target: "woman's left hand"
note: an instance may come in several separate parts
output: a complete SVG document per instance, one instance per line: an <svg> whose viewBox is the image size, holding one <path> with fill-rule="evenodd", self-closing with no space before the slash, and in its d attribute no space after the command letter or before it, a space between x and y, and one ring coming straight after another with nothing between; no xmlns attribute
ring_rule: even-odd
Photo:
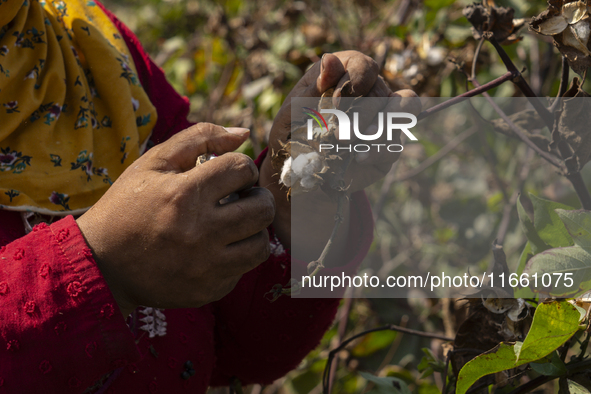
<svg viewBox="0 0 591 394"><path fill-rule="evenodd" d="M421 111L420 103L415 93L409 90L403 90L395 93L391 91L385 82L379 75L379 67L373 59L359 52L353 51L346 51L333 54L325 54L301 79L285 100L273 124L269 139L269 152L278 151L287 140L292 125L291 99L295 97L320 97L327 91L334 87L333 104L338 104L340 97L401 97L389 103L392 108L379 108L368 103L361 111L360 128L365 130L368 126L376 122L377 112L410 112L416 115ZM274 195L277 207L276 217L274 223L275 230L284 244L289 247L293 237L295 242L299 235L292 232L292 220L306 222L308 227L316 229L310 238L319 239L317 247L310 245L311 256L323 247L334 225L335 203L320 190L308 193L303 197L311 201L310 205L314 207L309 215L292 218L291 206L286 196L288 189L280 184L277 170L273 168L270 153L265 159L261 167L259 184L269 189ZM363 155L352 161L346 176L351 192L361 190L383 177L399 157L399 153L382 152ZM400 143L400 135L395 133L392 144Z"/></svg>

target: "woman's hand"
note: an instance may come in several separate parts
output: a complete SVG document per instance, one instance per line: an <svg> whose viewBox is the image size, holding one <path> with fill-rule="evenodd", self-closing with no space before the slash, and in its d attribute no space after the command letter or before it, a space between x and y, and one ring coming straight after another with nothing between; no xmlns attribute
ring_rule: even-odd
<svg viewBox="0 0 591 394"><path fill-rule="evenodd" d="M378 73L378 66L371 58L355 51L346 51L333 54L327 54L306 73L289 95L282 106L275 120L270 133L269 146L272 151L281 150L281 143L286 141L291 129L292 118L291 109L291 98L296 97L319 97L333 87L333 105L337 106L340 97L389 97L398 99L382 101L387 107L378 107L368 102L361 102L360 115L360 129L369 134L376 131L367 128L377 124L377 112L409 112L417 115L421 109L420 102L414 92L407 90L392 92ZM309 192L297 197L307 202L308 210L298 210L298 215L292 217L291 206L286 196L287 188L279 184L277 170L273 169L270 154L262 164L260 185L268 188L274 195L277 205L277 211L274 223L275 230L284 245L291 248L293 242L299 246L293 249L305 251L305 255L295 256L301 259L310 261L318 257L332 231L337 205L320 190ZM375 152L364 155L357 155L349 167L345 180L351 192L361 190L383 177L399 157L398 153L386 152L382 149L379 153ZM334 249L339 249L338 242L342 244L346 241L346 232L342 231ZM401 139L398 132L388 144L399 144ZM339 255L334 254L332 263L339 264ZM340 228L347 229L347 223ZM349 206L344 206L346 213ZM291 231L298 228L303 230Z"/></svg>
<svg viewBox="0 0 591 394"><path fill-rule="evenodd" d="M130 166L95 205L76 221L92 250L98 265L124 315L131 313L139 305L167 308L186 307L198 307L221 298L232 290L242 275L266 260L269 254L268 234L266 228L273 220L275 209L273 196L264 188L252 187L258 180L258 170L250 158L240 153L225 153L235 150L248 136L247 129L226 129L202 122L178 134L166 142L151 149ZM198 155L213 152L220 157L195 166ZM220 200L232 193L238 193L240 199L221 205Z"/></svg>

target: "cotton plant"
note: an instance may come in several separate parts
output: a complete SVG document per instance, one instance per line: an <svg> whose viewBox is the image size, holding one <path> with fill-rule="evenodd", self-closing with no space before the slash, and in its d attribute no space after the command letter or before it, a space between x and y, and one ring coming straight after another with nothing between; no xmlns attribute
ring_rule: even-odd
<svg viewBox="0 0 591 394"><path fill-rule="evenodd" d="M320 144L337 144L336 134L338 129L338 122L335 115L325 116L327 127L313 127L312 132L313 139L307 140L307 127L306 123L297 124L292 131L291 135L287 142L282 144L282 148L278 151L272 153L273 166L279 174L279 183L288 188L288 198L297 195L315 190L321 187L329 194L337 193L345 191L343 179L345 161L345 157L351 153L343 151L340 155L320 150ZM324 93L318 104L317 110L335 108L332 103L333 88ZM331 187L322 187L327 185Z"/></svg>
<svg viewBox="0 0 591 394"><path fill-rule="evenodd" d="M591 53L588 47L589 39L591 35L590 17L589 14L591 7L587 6L586 1L564 2L550 1L548 9L532 19L530 26L532 30L540 34L554 37L554 43L562 54L566 57L574 71L582 75L591 64Z"/></svg>
<svg viewBox="0 0 591 394"><path fill-rule="evenodd" d="M312 139L307 139L307 123L303 121L292 125L292 131L286 143L281 143L281 149L272 152L272 166L279 176L279 183L288 189L287 198L316 190L320 188L328 195L338 202L333 233L319 258L308 264L308 279L324 268L324 259L331 247L333 238L342 221L343 214L343 201L347 198L348 188L344 179L344 175L354 154L347 151L337 154L320 150L320 144L337 144L338 120L335 115L327 115L325 127L313 127ZM277 284L264 296L272 302L282 295L291 295L299 293L303 283L292 278L286 285ZM323 109L336 109L332 100L334 89L330 89L322 95L315 111L319 111Z"/></svg>

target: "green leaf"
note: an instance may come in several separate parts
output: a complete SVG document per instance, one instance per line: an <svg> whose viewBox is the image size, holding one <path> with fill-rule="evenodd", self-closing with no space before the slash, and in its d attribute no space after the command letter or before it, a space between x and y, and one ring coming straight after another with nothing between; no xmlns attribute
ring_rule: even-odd
<svg viewBox="0 0 591 394"><path fill-rule="evenodd" d="M531 361L539 359L545 356L568 340L579 328L580 314L578 310L571 304L565 301L540 304L536 309L530 330L527 335L519 352L516 351L517 361L524 357Z"/></svg>
<svg viewBox="0 0 591 394"><path fill-rule="evenodd" d="M542 375L549 376L559 376L566 375L567 371L566 367L563 362L558 355L556 351L554 351L551 356L551 358L548 362L542 363L530 363L530 367L536 372Z"/></svg>
<svg viewBox="0 0 591 394"><path fill-rule="evenodd" d="M487 353L478 356L473 359L464 365L459 374L457 379L456 390L456 394L463 394L479 379L484 376L512 368L522 364L516 364L516 358L513 345L505 343L501 343Z"/></svg>
<svg viewBox="0 0 591 394"><path fill-rule="evenodd" d="M552 281L549 294L562 297L573 296L589 289L591 285L591 212L582 210L570 210L556 209L556 214L562 221L565 229L573 241L575 246L547 250L531 258L524 271L531 276L538 274L538 290ZM567 274L572 278L572 282L565 277L557 278L559 273ZM545 275L546 282L543 281Z"/></svg>
<svg viewBox="0 0 591 394"><path fill-rule="evenodd" d="M522 228L526 236L529 241L530 248L533 254L539 253L550 248L540 237L533 223L521 203L520 199L517 199L517 209Z"/></svg>
<svg viewBox="0 0 591 394"><path fill-rule="evenodd" d="M490 351L475 358L464 365L458 376L456 390L456 394L464 394L477 380L486 375L514 368L518 366L538 360L547 355L567 341L579 328L580 314L571 304L565 301L559 302L555 301L550 303L539 305L535 313L530 330L525 340L514 345L502 342Z"/></svg>
<svg viewBox="0 0 591 394"><path fill-rule="evenodd" d="M543 199L530 194L529 196L532 202L534 209L534 225L540 238L551 247L565 247L573 245L573 241L564 224L554 209L573 210L573 208L566 205Z"/></svg>
<svg viewBox="0 0 591 394"><path fill-rule="evenodd" d="M373 332L363 337L363 339L351 350L351 354L355 357L365 357L370 355L381 349L382 349L388 346L393 342L397 335L397 332L393 331L386 330L384 331L379 331Z"/></svg>
<svg viewBox="0 0 591 394"><path fill-rule="evenodd" d="M529 274L530 282L530 286L535 286L535 282L533 278L537 276L537 287L552 296L559 297L574 297L588 291L591 287L591 249L577 246L571 246L573 247L549 249L532 257L527 264L524 273ZM568 274L568 278L572 278L572 283L566 278L565 274ZM551 286L544 287L547 283Z"/></svg>
<svg viewBox="0 0 591 394"><path fill-rule="evenodd" d="M572 394L587 394L591 393L588 389L578 383L571 380L568 380L568 385L569 393Z"/></svg>
<svg viewBox="0 0 591 394"><path fill-rule="evenodd" d="M417 365L417 369L419 372L423 372L428 369L430 370L428 374L432 374L433 372L432 368L430 366L430 361L427 357L423 357L421 360L421 362ZM424 374L423 377L429 376Z"/></svg>
<svg viewBox="0 0 591 394"><path fill-rule="evenodd" d="M362 377L367 380L375 384L375 388L368 393L373 394L411 394L410 390L404 381L400 379L392 377L378 377L369 373L359 372Z"/></svg>
<svg viewBox="0 0 591 394"><path fill-rule="evenodd" d="M558 215L564 224L568 232L572 238L575 244L584 248L591 248L591 212L583 210L577 210L575 211L571 210L555 209Z"/></svg>
<svg viewBox="0 0 591 394"><path fill-rule="evenodd" d="M417 367L418 371L423 373L421 377L425 378L431 375L435 372L443 372L445 369L445 362L439 359L434 355L430 349L426 348L422 348L422 350L425 355L421 360Z"/></svg>

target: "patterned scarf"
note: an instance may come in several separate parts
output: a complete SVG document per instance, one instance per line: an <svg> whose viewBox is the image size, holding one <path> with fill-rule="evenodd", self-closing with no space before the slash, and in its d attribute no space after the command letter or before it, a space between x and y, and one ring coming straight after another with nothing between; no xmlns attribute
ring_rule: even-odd
<svg viewBox="0 0 591 394"><path fill-rule="evenodd" d="M131 56L117 29L93 0L0 0L0 209L28 211L51 215L80 214L94 204L129 164L140 156L156 121L156 112L139 82Z"/></svg>

